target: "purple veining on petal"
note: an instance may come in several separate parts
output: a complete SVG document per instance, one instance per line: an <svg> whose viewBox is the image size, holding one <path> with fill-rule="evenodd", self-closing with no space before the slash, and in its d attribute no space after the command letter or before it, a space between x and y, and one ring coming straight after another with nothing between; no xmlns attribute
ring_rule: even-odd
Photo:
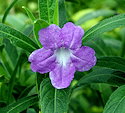
<svg viewBox="0 0 125 113"><path fill-rule="evenodd" d="M55 49L61 47L61 41L60 43L61 37L60 36L61 28L60 28L57 26L53 24L48 27L40 30L39 33L39 39L44 48L49 49Z"/></svg>
<svg viewBox="0 0 125 113"><path fill-rule="evenodd" d="M79 26L75 26L73 23L69 22L68 23L67 22L61 30L61 36L64 42L63 46L67 48L73 49L77 49L77 48L81 47L82 42L82 38L84 34L84 33L83 29Z"/></svg>
<svg viewBox="0 0 125 113"><path fill-rule="evenodd" d="M49 75L52 84L55 88L60 89L67 88L70 84L74 77L74 74L76 70L81 71L87 71L91 69L96 63L95 51L91 48L86 46L81 47L82 41L82 37L84 34L84 33L83 29L79 26L75 26L73 23L69 22L67 23L66 23L62 29L57 26L53 24L46 28L40 30L39 33L39 39L44 48L36 50L29 55L29 60L31 63L31 68L34 72L45 73L50 72Z"/></svg>
<svg viewBox="0 0 125 113"><path fill-rule="evenodd" d="M49 76L51 80L52 85L56 88L58 89L67 88L70 84L74 77L75 69L75 68L72 63L69 63L65 66L57 64L54 70L51 71Z"/></svg>
<svg viewBox="0 0 125 113"><path fill-rule="evenodd" d="M71 58L72 59L72 63L75 65L76 69L76 70L81 71L87 71L91 69L96 63L95 51L91 48L86 46L84 46L79 49L72 52L73 54Z"/></svg>
<svg viewBox="0 0 125 113"><path fill-rule="evenodd" d="M42 61L51 56L54 54L54 51L53 51L49 49L41 48L42 49L38 49L32 52L29 57L28 60L31 62L37 62ZM39 57L39 58L38 59L38 57Z"/></svg>
<svg viewBox="0 0 125 113"><path fill-rule="evenodd" d="M50 50L51 49L47 50L43 48L41 49L36 50L33 52L32 53L29 57L29 61L31 62L31 68L34 72L45 73L49 72L55 68L55 66L56 62L55 64L56 58L54 54L54 51Z"/></svg>

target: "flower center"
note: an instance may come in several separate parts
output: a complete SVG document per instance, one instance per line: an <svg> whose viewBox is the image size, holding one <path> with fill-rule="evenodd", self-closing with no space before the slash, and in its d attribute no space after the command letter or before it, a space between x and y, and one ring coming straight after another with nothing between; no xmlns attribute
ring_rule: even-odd
<svg viewBox="0 0 125 113"><path fill-rule="evenodd" d="M66 48L62 48L64 47L57 49L55 53L57 60L58 63L64 66L66 66L70 58L71 54L70 50Z"/></svg>

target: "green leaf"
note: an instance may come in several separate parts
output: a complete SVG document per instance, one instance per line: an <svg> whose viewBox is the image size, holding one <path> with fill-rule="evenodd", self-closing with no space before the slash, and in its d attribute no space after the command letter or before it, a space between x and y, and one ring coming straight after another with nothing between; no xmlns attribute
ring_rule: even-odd
<svg viewBox="0 0 125 113"><path fill-rule="evenodd" d="M53 24L59 25L59 13L58 0L56 0L56 4L55 2L56 6L55 4L54 16L53 19L54 17Z"/></svg>
<svg viewBox="0 0 125 113"><path fill-rule="evenodd" d="M39 0L39 8L40 14L40 18L44 20L50 24L52 24L54 20L54 11L57 4L55 3L57 3L56 0Z"/></svg>
<svg viewBox="0 0 125 113"><path fill-rule="evenodd" d="M69 100L69 89L61 89L59 90L54 88L51 84L49 79L44 79L41 84L40 89L40 100L41 112L44 113L67 113L68 106Z"/></svg>
<svg viewBox="0 0 125 113"><path fill-rule="evenodd" d="M125 29L124 27L121 31L122 43L121 53L120 56L123 57L124 57L125 53L124 51L125 49Z"/></svg>
<svg viewBox="0 0 125 113"><path fill-rule="evenodd" d="M38 101L38 96L36 95L32 95L34 96L25 97L21 99L14 103L13 103L10 105L6 107L0 109L0 113L16 113L20 112L33 105L37 103Z"/></svg>
<svg viewBox="0 0 125 113"><path fill-rule="evenodd" d="M29 108L26 113L37 113L33 108Z"/></svg>
<svg viewBox="0 0 125 113"><path fill-rule="evenodd" d="M125 85L124 85L120 87L113 93L112 94L109 99L104 109L103 113L125 113Z"/></svg>
<svg viewBox="0 0 125 113"><path fill-rule="evenodd" d="M91 28L86 32L85 33L84 37L83 38L83 42L84 42L97 37L101 34L105 32L110 31L118 27L125 26L125 14L122 14L115 16L104 20L99 23Z"/></svg>
<svg viewBox="0 0 125 113"><path fill-rule="evenodd" d="M18 55L16 47L11 44L9 40L5 38L3 41L5 45L5 49L7 54L6 58L8 55L8 60L9 58L13 66L15 66L17 61Z"/></svg>
<svg viewBox="0 0 125 113"><path fill-rule="evenodd" d="M115 14L115 12L111 10L110 10L103 9L99 10L88 13L80 18L75 24L80 25L84 23L89 20L96 18L100 16L110 16Z"/></svg>
<svg viewBox="0 0 125 113"><path fill-rule="evenodd" d="M33 89L33 85L29 85L31 86L28 86L22 91L18 97L18 99L19 99L28 95L29 92Z"/></svg>
<svg viewBox="0 0 125 113"><path fill-rule="evenodd" d="M24 6L22 6L23 10L24 8L26 12L29 17L32 21L33 23L36 19L30 10Z"/></svg>
<svg viewBox="0 0 125 113"><path fill-rule="evenodd" d="M0 37L7 38L14 44L19 47L23 49L29 51L27 52L31 52L38 48L39 48L33 41L22 33L8 26L1 23L0 24Z"/></svg>
<svg viewBox="0 0 125 113"><path fill-rule="evenodd" d="M97 61L97 62L96 66L105 67L113 69L120 71L125 72L125 59L120 57L100 57Z"/></svg>
<svg viewBox="0 0 125 113"><path fill-rule="evenodd" d="M18 0L13 0L13 1L6 10L2 19L2 23L4 23L8 14L11 9L16 3Z"/></svg>
<svg viewBox="0 0 125 113"><path fill-rule="evenodd" d="M2 78L0 75L0 82L4 82L5 79L3 75Z"/></svg>
<svg viewBox="0 0 125 113"><path fill-rule="evenodd" d="M66 13L65 6L65 0L59 0L59 26L62 27L63 27L63 26L67 21Z"/></svg>
<svg viewBox="0 0 125 113"><path fill-rule="evenodd" d="M78 82L77 87L90 84L93 83L105 83L118 86L121 85L123 85L125 82L124 73L116 71L116 70L105 68L98 68L100 69L96 69L91 72L85 76L81 78Z"/></svg>
<svg viewBox="0 0 125 113"><path fill-rule="evenodd" d="M38 21L37 19L34 23L34 31L35 39L37 43L39 46L39 47L43 47L42 46L38 39L39 38L38 33L40 29L45 28L50 25L45 21L40 19Z"/></svg>
<svg viewBox="0 0 125 113"><path fill-rule="evenodd" d="M104 42L101 38L97 38L94 40L89 41L83 44L87 46L88 46L94 49L96 53L97 58L98 57L102 56L106 56L110 53L112 52L108 52L112 50L109 50Z"/></svg>
<svg viewBox="0 0 125 113"><path fill-rule="evenodd" d="M5 83L7 81L5 80L4 82L0 83L1 85L0 85L0 108L6 104L2 104L2 103L6 103L6 97L7 97L7 93L6 93L8 89L7 84ZM5 113L0 111L0 113ZM1 102L3 102L1 103Z"/></svg>
<svg viewBox="0 0 125 113"><path fill-rule="evenodd" d="M76 0L66 0L66 2L78 3L79 5L80 1Z"/></svg>
<svg viewBox="0 0 125 113"><path fill-rule="evenodd" d="M1 65L3 68L5 72L5 75L4 73L5 78L9 79L11 77L12 69L9 64L8 65L7 59L3 53L3 49L2 51L3 48L0 48L1 49L0 54L0 61ZM4 47L4 46L3 45L3 47Z"/></svg>
<svg viewBox="0 0 125 113"><path fill-rule="evenodd" d="M111 90L112 87L108 84L104 84L106 83L102 84L104 83L100 83L96 84L92 84L91 87L95 90L99 92L97 93L101 93L99 95L101 96L102 100L103 107L105 105L109 98L109 97L112 93L112 88Z"/></svg>
<svg viewBox="0 0 125 113"><path fill-rule="evenodd" d="M7 100L8 98L7 102L8 101L9 104L10 102L10 101L12 94L14 86L14 85L16 78L16 74L19 66L23 63L26 58L26 55L25 54L21 54L18 59L17 63L11 76L9 83L9 89L8 87L9 90Z"/></svg>

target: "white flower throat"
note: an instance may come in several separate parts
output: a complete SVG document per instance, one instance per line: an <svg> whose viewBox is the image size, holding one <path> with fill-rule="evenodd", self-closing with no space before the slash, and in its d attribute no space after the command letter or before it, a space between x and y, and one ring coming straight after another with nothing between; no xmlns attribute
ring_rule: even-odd
<svg viewBox="0 0 125 113"><path fill-rule="evenodd" d="M65 48L62 47L62 48L57 49L55 53L57 60L58 63L64 66L66 66L69 60L70 60L71 52L69 49Z"/></svg>

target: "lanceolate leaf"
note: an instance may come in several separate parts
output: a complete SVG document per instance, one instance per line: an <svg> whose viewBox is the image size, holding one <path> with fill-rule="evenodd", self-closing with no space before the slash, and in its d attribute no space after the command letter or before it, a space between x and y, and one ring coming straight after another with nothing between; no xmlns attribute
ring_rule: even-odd
<svg viewBox="0 0 125 113"><path fill-rule="evenodd" d="M54 13L54 17L53 24L59 25L59 4L58 0L56 0Z"/></svg>
<svg viewBox="0 0 125 113"><path fill-rule="evenodd" d="M110 31L118 27L125 26L125 14L121 14L104 20L102 21L98 24L89 29L85 34L83 38L83 42L87 41L91 39L95 38L101 34L105 32Z"/></svg>
<svg viewBox="0 0 125 113"><path fill-rule="evenodd" d="M40 102L41 112L44 113L67 113L68 106L69 100L69 89L60 89L60 90L53 88L53 86L51 84L49 79L44 79L42 83L41 82L40 91Z"/></svg>
<svg viewBox="0 0 125 113"><path fill-rule="evenodd" d="M115 14L115 12L111 10L102 9L100 10L99 10L88 13L80 18L75 24L79 25L85 23L85 22L94 18L96 18L100 16L110 16Z"/></svg>
<svg viewBox="0 0 125 113"><path fill-rule="evenodd" d="M13 103L10 105L4 108L2 108L0 109L0 113L16 113L20 112L33 105L37 103L38 101L38 96L36 95L32 95L34 96L25 97L21 99L14 103Z"/></svg>
<svg viewBox="0 0 125 113"><path fill-rule="evenodd" d="M54 19L54 12L56 5L56 0L39 0L39 8L40 14L40 18L44 20L50 24L52 24Z"/></svg>
<svg viewBox="0 0 125 113"><path fill-rule="evenodd" d="M22 6L23 10L24 8L26 12L30 19L34 22L36 19L30 10L24 6Z"/></svg>
<svg viewBox="0 0 125 113"><path fill-rule="evenodd" d="M101 38L96 38L94 41L92 40L85 43L83 44L90 47L94 49L96 53L97 58L98 57L102 56L106 56L110 54L108 53L111 53L111 50L109 49Z"/></svg>
<svg viewBox="0 0 125 113"><path fill-rule="evenodd" d="M120 56L121 54L121 57L124 57L125 53L125 29L124 27L121 31L122 43L121 52Z"/></svg>
<svg viewBox="0 0 125 113"><path fill-rule="evenodd" d="M104 109L104 112L102 113L125 113L125 85L124 85L120 87L110 96L110 97Z"/></svg>
<svg viewBox="0 0 125 113"><path fill-rule="evenodd" d="M19 47L23 49L29 51L27 52L31 52L38 48L39 48L32 40L20 32L8 26L1 23L0 24L0 37L7 38L14 44Z"/></svg>
<svg viewBox="0 0 125 113"><path fill-rule="evenodd" d="M18 68L21 64L22 63L25 61L26 57L26 55L22 53L19 57L16 65L15 66L14 70L11 76L9 83L8 82L9 85L8 90L9 88L7 100L9 104L11 102L10 99L12 95L13 90L15 81L16 79L16 75Z"/></svg>
<svg viewBox="0 0 125 113"><path fill-rule="evenodd" d="M124 73L116 71L116 70L104 68L98 68L100 69L96 69L83 77L80 79L77 85L78 87L83 85L87 85L93 83L105 83L118 86L121 85L123 85L125 82Z"/></svg>
<svg viewBox="0 0 125 113"><path fill-rule="evenodd" d="M38 39L39 38L38 33L40 29L45 28L50 25L45 21L41 19L37 19L39 20L34 21L34 31L35 39L37 43L39 46L39 47L43 47L42 46Z"/></svg>
<svg viewBox="0 0 125 113"><path fill-rule="evenodd" d="M121 57L100 57L97 61L97 62L96 66L105 67L115 69L119 71L125 72L125 59Z"/></svg>
<svg viewBox="0 0 125 113"><path fill-rule="evenodd" d="M11 44L9 40L5 38L3 41L5 45L5 49L8 56L8 57L13 65L14 66L15 66L17 61L18 55L16 47ZM6 57L7 57L7 56L6 55Z"/></svg>
<svg viewBox="0 0 125 113"><path fill-rule="evenodd" d="M63 27L63 26L67 21L66 13L65 6L65 0L58 0L59 2L59 26L62 27Z"/></svg>

